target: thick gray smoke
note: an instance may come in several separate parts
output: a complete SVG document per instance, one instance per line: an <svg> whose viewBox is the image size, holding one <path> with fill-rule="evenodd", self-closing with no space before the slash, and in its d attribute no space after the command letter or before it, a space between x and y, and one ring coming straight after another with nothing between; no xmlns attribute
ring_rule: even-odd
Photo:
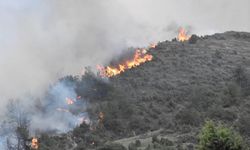
<svg viewBox="0 0 250 150"><path fill-rule="evenodd" d="M249 0L222 0L218 1L214 0L155 0L107 0L103 1L97 0L76 0L72 1L64 0L36 0L38 1L26 0L22 1L14 0L10 1L0 0L0 66L1 70L0 75L0 91L1 109L2 111L9 98L25 97L28 95L37 95L42 94L45 89L59 77L69 74L78 74L84 66L94 66L99 63L103 63L128 46L140 46L145 45L151 42L173 38L176 34L175 31L180 26L191 27L193 33L204 34L208 33L221 32L228 30L250 31L249 11L250 9Z"/></svg>
<svg viewBox="0 0 250 150"><path fill-rule="evenodd" d="M250 31L250 4L249 0L180 0L76 0L72 1L66 0L11 0L13 1L0 0L0 103L0 116L4 114L5 108L10 98L21 98L24 106L32 105L34 97L43 97L44 91L60 77L69 74L80 74L81 70L86 66L90 66L95 67L96 64L101 64L106 62L111 58L120 53L122 49L131 46L145 46L149 43L169 39L175 37L178 27L183 26L190 30L190 32L200 34L211 34L217 32L223 32L229 30L246 31ZM35 123L38 118L33 118Z"/></svg>

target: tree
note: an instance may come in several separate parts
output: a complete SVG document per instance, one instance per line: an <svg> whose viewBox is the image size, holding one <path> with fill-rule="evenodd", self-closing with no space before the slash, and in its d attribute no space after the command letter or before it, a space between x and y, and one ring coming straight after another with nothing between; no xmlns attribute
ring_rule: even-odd
<svg viewBox="0 0 250 150"><path fill-rule="evenodd" d="M8 105L7 106L7 110L6 117L7 119L5 123L9 128L9 131L12 132L8 137L7 140L7 149L10 150L28 150L29 148L29 146L25 144L28 140L29 135L28 126L28 121L26 117L25 111L21 108L23 108L19 100L10 100Z"/></svg>
<svg viewBox="0 0 250 150"><path fill-rule="evenodd" d="M243 141L242 137L237 133L231 130L233 129L229 128L228 128L224 126L221 124L217 125L212 121L207 121L201 131L198 138L199 138L198 150L246 150L248 149L244 142Z"/></svg>

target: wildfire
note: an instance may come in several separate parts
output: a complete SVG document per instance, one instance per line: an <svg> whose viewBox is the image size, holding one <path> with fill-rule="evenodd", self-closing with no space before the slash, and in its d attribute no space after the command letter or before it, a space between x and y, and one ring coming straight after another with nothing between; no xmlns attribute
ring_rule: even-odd
<svg viewBox="0 0 250 150"><path fill-rule="evenodd" d="M74 100L70 99L71 98L66 97L66 101L68 105L70 105L74 104Z"/></svg>
<svg viewBox="0 0 250 150"><path fill-rule="evenodd" d="M183 42L189 40L190 36L188 36L184 28L180 28L179 31L178 37L178 41Z"/></svg>
<svg viewBox="0 0 250 150"><path fill-rule="evenodd" d="M126 70L130 69L144 63L153 59L153 56L149 54L147 54L147 50L145 49L137 49L134 54L132 59L120 64L116 66L108 66L104 67L99 65L97 65L97 69L99 70L101 78L102 77L110 77L115 76L125 71ZM150 46L153 47L155 47L155 45Z"/></svg>
<svg viewBox="0 0 250 150"><path fill-rule="evenodd" d="M34 149L38 149L39 145L38 147L38 139L36 138L32 138L31 144L31 148Z"/></svg>

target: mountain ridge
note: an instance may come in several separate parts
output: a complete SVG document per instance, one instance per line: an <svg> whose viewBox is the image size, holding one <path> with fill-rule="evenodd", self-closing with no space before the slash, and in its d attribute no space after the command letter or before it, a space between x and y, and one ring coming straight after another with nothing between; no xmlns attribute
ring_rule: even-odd
<svg viewBox="0 0 250 150"><path fill-rule="evenodd" d="M105 114L103 124L94 131L89 131L83 124L75 129L69 136L76 143L75 149L99 149L105 144L115 141L129 148L128 143L124 144L121 139L134 137L162 129L163 131L156 135L170 141L169 148L176 149L194 149L197 142L197 136L201 127L208 118L225 124L232 127L243 135L248 143L250 143L250 135L249 131L250 121L250 91L250 33L242 32L229 31L224 33L217 33L213 35L197 37L193 35L189 41L181 42L176 40L159 42L155 48L151 48L148 52L153 55L153 60L137 67L126 71L119 75L110 78L108 84L110 88L99 84L100 90L104 89L108 92L96 98L89 98L90 106L88 110L90 117L94 118L96 114L101 111ZM153 144L147 141L153 138L153 134L145 143L143 138L136 139L141 141L142 146L137 149L144 149L149 145ZM47 145L42 142L41 145ZM131 143L136 141L130 140ZM98 87L95 91L99 91ZM99 80L94 81L99 83Z"/></svg>

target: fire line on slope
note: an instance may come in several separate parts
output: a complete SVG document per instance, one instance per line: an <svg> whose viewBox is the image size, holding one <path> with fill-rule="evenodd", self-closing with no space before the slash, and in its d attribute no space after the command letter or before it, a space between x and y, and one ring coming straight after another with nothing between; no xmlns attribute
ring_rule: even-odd
<svg viewBox="0 0 250 150"><path fill-rule="evenodd" d="M125 72L125 71L138 66L142 64L152 60L153 58L153 56L147 53L148 51L149 50L144 48L142 49L136 49L134 53L132 58L126 61L115 66L106 66L106 67L99 65L97 65L97 68L99 72L101 77L112 77L122 73ZM154 44L150 44L149 48L155 48L156 46L156 44L152 43Z"/></svg>
<svg viewBox="0 0 250 150"><path fill-rule="evenodd" d="M156 48L157 44L153 43L152 42L148 48L146 48L136 49L134 53L132 58L122 62L116 65L109 65L107 66L97 65L97 70L98 70L101 77L107 77L109 78L120 74L130 69L138 66L149 61L152 61L153 57L152 55L147 53L149 48L153 48L152 49ZM184 28L180 28L179 31L177 38L178 41L182 42L186 41L190 39L190 37L187 33Z"/></svg>

